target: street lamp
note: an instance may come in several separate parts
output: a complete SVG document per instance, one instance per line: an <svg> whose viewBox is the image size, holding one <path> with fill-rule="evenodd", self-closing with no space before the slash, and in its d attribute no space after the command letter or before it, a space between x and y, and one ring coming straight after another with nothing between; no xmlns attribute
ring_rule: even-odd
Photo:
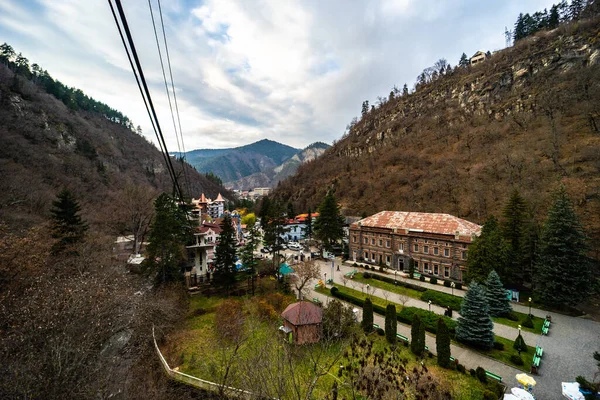
<svg viewBox="0 0 600 400"><path fill-rule="evenodd" d="M334 267L335 257L333 254L331 257L331 275L332 285L334 282Z"/></svg>
<svg viewBox="0 0 600 400"><path fill-rule="evenodd" d="M520 357L521 349L521 340L519 340L518 347L517 349L518 351ZM520 338L521 335L521 325L518 325L518 332L519 332L518 334Z"/></svg>
<svg viewBox="0 0 600 400"><path fill-rule="evenodd" d="M455 282L451 282L450 286L451 286L452 290L452 294L453 296L453 291L456 285Z"/></svg>
<svg viewBox="0 0 600 400"><path fill-rule="evenodd" d="M397 284L396 278L397 276L397 272L399 271L395 270L394 271L394 277L395 275L394 282L396 286Z"/></svg>
<svg viewBox="0 0 600 400"><path fill-rule="evenodd" d="M326 286L327 282L326 275L328 274L324 273L324 281Z"/></svg>
<svg viewBox="0 0 600 400"><path fill-rule="evenodd" d="M366 284L367 297L369 297L369 293L370 285L368 284Z"/></svg>
<svg viewBox="0 0 600 400"><path fill-rule="evenodd" d="M429 308L429 312L431 312L431 305L432 303L430 299L428 302Z"/></svg>
<svg viewBox="0 0 600 400"><path fill-rule="evenodd" d="M528 298L529 306L529 316L531 316L531 306L532 298L530 297Z"/></svg>

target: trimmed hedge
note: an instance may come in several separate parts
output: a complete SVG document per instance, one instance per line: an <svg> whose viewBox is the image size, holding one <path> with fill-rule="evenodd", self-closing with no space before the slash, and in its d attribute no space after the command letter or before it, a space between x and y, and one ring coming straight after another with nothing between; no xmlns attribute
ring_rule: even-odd
<svg viewBox="0 0 600 400"><path fill-rule="evenodd" d="M437 278L435 277L431 277L430 279L430 283L433 284L437 284Z"/></svg>
<svg viewBox="0 0 600 400"><path fill-rule="evenodd" d="M395 279L389 277L376 274L369 274L370 278L378 280L392 284L394 284L422 292L425 292L427 289L423 287L413 284L399 280L393 280Z"/></svg>
<svg viewBox="0 0 600 400"><path fill-rule="evenodd" d="M427 290L421 294L420 299L425 302L430 301L435 304L444 307L450 306L453 310L459 311L462 303L462 298L445 293L432 290Z"/></svg>
<svg viewBox="0 0 600 400"><path fill-rule="evenodd" d="M434 334L437 334L437 322L440 317L438 314L414 307L403 307L397 314L397 320L403 323L410 325L414 314L418 314L425 327L425 330ZM351 295L341 292L338 290L332 290L336 287L332 287L330 291L333 296L363 308L364 301ZM448 317L442 317L452 336L454 336L455 330L457 325L456 321ZM377 304L373 304L373 311L378 314L385 316L386 310L385 308Z"/></svg>

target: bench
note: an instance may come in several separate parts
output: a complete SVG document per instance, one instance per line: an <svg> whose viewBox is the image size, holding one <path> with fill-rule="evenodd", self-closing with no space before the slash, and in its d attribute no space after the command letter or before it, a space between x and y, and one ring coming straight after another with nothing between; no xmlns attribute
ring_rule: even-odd
<svg viewBox="0 0 600 400"><path fill-rule="evenodd" d="M550 330L546 327L543 327L542 330L542 334L547 336L549 331Z"/></svg>
<svg viewBox="0 0 600 400"><path fill-rule="evenodd" d="M317 298L316 297L312 299L313 303L318 304L318 305L321 304L321 301Z"/></svg>
<svg viewBox="0 0 600 400"><path fill-rule="evenodd" d="M414 278L420 278L421 274L419 273L415 273L413 274Z"/></svg>
<svg viewBox="0 0 600 400"><path fill-rule="evenodd" d="M404 336L400 334L396 334L397 338L398 338L408 343L409 341L408 337Z"/></svg>
<svg viewBox="0 0 600 400"><path fill-rule="evenodd" d="M429 351L429 349L427 345L424 346L425 351Z"/></svg>
<svg viewBox="0 0 600 400"><path fill-rule="evenodd" d="M485 372L487 376L498 381L498 382L502 382L502 377L491 372L486 370Z"/></svg>
<svg viewBox="0 0 600 400"><path fill-rule="evenodd" d="M450 356L449 359L451 362L455 362L456 361L454 357Z"/></svg>
<svg viewBox="0 0 600 400"><path fill-rule="evenodd" d="M549 320L545 320L544 325L545 328L549 328L550 326L550 322Z"/></svg>
<svg viewBox="0 0 600 400"><path fill-rule="evenodd" d="M534 367L539 368L540 363L541 359L541 358L536 355L533 359L532 364Z"/></svg>
<svg viewBox="0 0 600 400"><path fill-rule="evenodd" d="M540 358L542 358L543 354L543 348L542 348L538 346L536 348L535 355Z"/></svg>
<svg viewBox="0 0 600 400"><path fill-rule="evenodd" d="M374 323L373 326L375 329L379 329L381 327L379 325Z"/></svg>

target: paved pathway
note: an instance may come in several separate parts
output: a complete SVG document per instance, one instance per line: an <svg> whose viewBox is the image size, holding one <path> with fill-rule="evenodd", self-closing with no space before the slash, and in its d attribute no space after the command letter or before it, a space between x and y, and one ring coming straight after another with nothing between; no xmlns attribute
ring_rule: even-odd
<svg viewBox="0 0 600 400"><path fill-rule="evenodd" d="M544 348L544 354L540 367L539 374L535 378L538 383L534 391L538 399L548 400L557 399L562 399L561 381L574 381L577 374L592 378L597 367L592 356L595 351L600 351L600 323L590 320L553 313L543 310L532 308L531 313L536 316L543 318L550 313L553 318L548 337L525 331L521 331L526 342L530 346L539 345ZM510 385L516 385L515 375L521 371L467 349L452 345L452 355L468 368L475 368L481 366L490 371L503 376L504 382ZM495 324L494 332L500 336L510 339L517 337L517 329L501 324ZM412 280L409 282L431 289L452 294L452 289L440 285ZM340 265L340 271L334 271L334 282L341 284L341 276L345 273L355 269L336 260L335 265ZM428 304L419 300L411 298L405 305L428 309ZM524 305L512 303L514 310L525 314L529 313L529 307ZM321 270L331 278L331 263L321 262ZM410 327L399 323L398 329L401 334L410 337ZM435 338L428 335L427 344L431 349L435 349ZM375 315L375 319L379 325L383 326L384 317ZM432 311L443 314L443 309L432 304ZM464 296L465 291L454 289L454 295ZM390 301L398 302L397 294L390 294ZM376 296L384 298L381 289L377 288ZM402 273L398 273L399 280Z"/></svg>

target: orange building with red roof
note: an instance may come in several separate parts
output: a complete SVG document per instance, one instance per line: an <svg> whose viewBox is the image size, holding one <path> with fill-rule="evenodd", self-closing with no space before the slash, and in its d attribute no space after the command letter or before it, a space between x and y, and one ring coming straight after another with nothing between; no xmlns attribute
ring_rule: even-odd
<svg viewBox="0 0 600 400"><path fill-rule="evenodd" d="M448 214L392 211L383 211L360 220L350 226L350 236L349 240L350 256L354 261L385 265L396 270L408 271L410 258L415 261L415 271L440 278L462 281L466 266L468 247L472 240L481 233L481 226L471 222Z"/></svg>

